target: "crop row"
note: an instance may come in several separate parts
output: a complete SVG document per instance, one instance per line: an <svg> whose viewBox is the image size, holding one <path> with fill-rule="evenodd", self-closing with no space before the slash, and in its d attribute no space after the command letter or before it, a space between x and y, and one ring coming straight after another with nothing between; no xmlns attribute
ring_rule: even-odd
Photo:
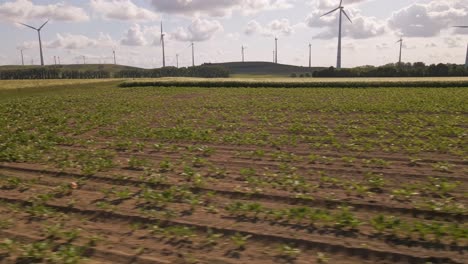
<svg viewBox="0 0 468 264"><path fill-rule="evenodd" d="M382 233L382 226L406 236L411 238L411 234L416 233L423 239L428 235L435 237L437 241L442 237L448 237L453 238L455 242L459 240L468 238L468 230L458 224L453 223L448 225L437 222L419 221L408 222L392 217L388 221L380 215L374 218L369 222L357 216L347 207L339 206L337 212L326 209L315 209L311 207L304 207L290 206L286 209L275 209L266 207L262 204L242 201L232 202L224 206L217 197L217 192L199 193L193 192L189 186L173 186L160 190L155 189L149 185L143 183L137 188L102 188L103 197L95 204L98 208L115 211L119 203L128 200L136 199L137 205L144 212L155 212L159 215L172 219L181 217L188 212L192 213L201 208L215 215L224 210L236 216L249 216L255 218L261 218L276 223L292 221L304 222L309 226L318 225L324 227L331 227L341 230L356 230L361 225L372 226L377 233ZM63 184L29 198L30 200L40 204L70 196L78 198L83 195L73 195L76 191L68 184ZM184 204L188 206L180 212L174 211L173 204ZM86 180L77 181L77 187L84 187L88 184ZM18 190L24 192L30 188L24 188L20 185ZM69 207L73 207L75 202L67 202ZM393 221L394 225L389 226L389 221ZM33 190L38 190L37 185Z"/></svg>
<svg viewBox="0 0 468 264"><path fill-rule="evenodd" d="M97 211L70 206L65 207L56 205L45 206L37 203L33 203L17 201L9 199L9 202L19 202L26 206L27 211L37 217L48 217L56 211L89 215L100 215L100 218L107 218L117 220L131 221L135 223L149 224L152 229L158 233L169 235L172 234L180 240L191 241L194 229L200 232L207 232L207 230L212 230L216 232L231 236L232 242L236 245L236 249L242 250L247 247L247 241L250 237L255 240L261 239L278 240L287 243L300 243L303 245L309 244L323 248L323 242L317 242L304 239L296 239L290 236L285 237L276 235L265 234L261 232L247 231L237 228L221 228L216 224L211 225L199 224L195 222L187 221L179 217L176 218L167 213L161 214L162 212L154 213L148 212L148 216L140 216L133 213L129 215L118 211L117 208L103 208ZM340 228L345 228L355 223L353 215L345 209L335 216L340 222L335 225ZM448 229L444 226L424 225L418 225L412 232L416 231L424 234L427 230L441 232L459 230L459 227L452 226ZM424 258L410 257L414 261L411 263L420 263L426 261L435 261L435 263L459 263L453 260L436 257ZM340 251L342 246L326 244L328 246ZM366 249L367 254L376 254L375 250ZM390 256L400 253L388 253L382 255ZM139 229L142 226L138 224L135 227ZM159 229L160 224L165 228ZM166 215L162 218L158 215ZM384 221L384 225L389 224ZM408 258L410 256L406 255L404 257Z"/></svg>
<svg viewBox="0 0 468 264"><path fill-rule="evenodd" d="M438 81L423 81L413 82L409 81L391 82L381 82L377 81L373 82L361 82L357 81L341 82L259 82L237 81L222 81L218 82L214 81L155 81L149 82L138 81L134 82L124 82L119 86L124 88L135 87L194 87L217 88L287 88L382 88L386 87L425 88L456 87L468 87L468 81L446 81L442 82Z"/></svg>

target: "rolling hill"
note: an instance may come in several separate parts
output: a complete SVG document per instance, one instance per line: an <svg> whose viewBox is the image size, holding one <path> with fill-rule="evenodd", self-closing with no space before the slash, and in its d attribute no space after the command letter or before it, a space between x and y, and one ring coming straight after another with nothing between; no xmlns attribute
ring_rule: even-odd
<svg viewBox="0 0 468 264"><path fill-rule="evenodd" d="M304 73L310 73L314 71L323 69L323 67L312 67L312 68L297 66L281 64L276 64L269 62L228 62L224 63L216 63L204 64L209 65L221 66L227 68L231 74L236 75L269 75L288 76L293 73L299 74Z"/></svg>
<svg viewBox="0 0 468 264"><path fill-rule="evenodd" d="M313 68L281 64L276 64L269 62L227 62L225 63L206 63L202 65L220 66L226 68L232 75L263 76L289 76L293 73L300 74L310 73L314 71L324 69L320 67L311 67ZM121 65L105 64L73 64L69 65L48 65L44 68L58 68L64 71L97 71L101 70L109 72L112 74L124 70L146 70L142 68ZM28 65L24 66L18 65L8 65L4 66L0 66L0 71L5 70L16 70L27 69L42 68L41 66L33 65Z"/></svg>
<svg viewBox="0 0 468 264"><path fill-rule="evenodd" d="M69 70L70 71L96 71L100 70L107 71L112 73L117 72L124 70L137 70L142 68L120 65L108 64L73 64L69 65L48 65L44 68L58 68L65 71ZM11 70L32 69L42 67L37 65L28 65L24 66L18 65L7 65L5 66L0 66L0 70Z"/></svg>

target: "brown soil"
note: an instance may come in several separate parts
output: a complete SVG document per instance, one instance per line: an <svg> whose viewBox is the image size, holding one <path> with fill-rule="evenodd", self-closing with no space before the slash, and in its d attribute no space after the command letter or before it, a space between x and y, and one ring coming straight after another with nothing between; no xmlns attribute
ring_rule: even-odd
<svg viewBox="0 0 468 264"><path fill-rule="evenodd" d="M379 234L369 224L369 220L377 215L394 216L411 223L425 221L447 224L457 223L466 229L468 213L433 209L423 205L426 201L442 202L448 199L462 205L467 206L467 161L453 155L429 153L418 155L418 162L411 162L411 156L394 153L358 153L321 150L312 152L303 145L283 149L210 144L213 153L203 153L189 148L191 143L166 144L165 149L157 150L148 147L157 142L145 141L145 147L139 150L118 150L115 158L116 168L84 176L79 169L58 169L45 164L0 163L0 176L21 179L25 185L21 187L0 190L0 222L14 219L10 225L0 229L0 236L28 243L47 239L47 227L59 224L63 230L81 229L79 237L71 242L58 237L53 242L58 244L69 243L78 246L88 245L90 237L100 237L94 246L86 248L85 257L92 263L328 263L466 263L467 242L465 238L455 242L449 237L436 238L430 235L423 238L415 234ZM276 219L269 215L248 213L240 215L229 212L226 208L236 201L254 204L276 211L301 207L315 208L337 214L343 205L351 207L355 217L364 223L356 228L338 228L332 223L314 223L304 220ZM163 204L152 204L143 198L145 189L160 193L175 187L190 192L195 198L195 205L185 198L175 199ZM426 188L431 176L458 182L458 187L444 196ZM383 178L386 183L377 190L357 191L350 183L364 184L369 173ZM410 185L417 186L420 193L407 199L399 199L393 195L394 191ZM129 168L128 160L132 157L148 161L150 168ZM280 178L296 175L308 188L302 188ZM18 256L0 254L0 263L16 263ZM455 165L448 170L437 170L434 165L439 161L445 161ZM199 183L185 174L187 165L204 181ZM52 208L54 213L44 214L33 210L39 204ZM71 153L85 150L86 146L60 146ZM235 235L248 238L244 247L239 247L234 241ZM163 171L158 165L163 161L170 161L173 167ZM259 148L269 155L263 156L248 156ZM367 161L377 158L386 161L384 165L372 164ZM103 140L96 147L113 151ZM79 189L65 188L73 182L79 183ZM248 168L255 172L251 175L243 175L242 170ZM311 152L320 157L317 161L308 159ZM188 234L176 234L185 227L191 230ZM249 181L249 176L263 180L258 183ZM325 181L323 176L339 180L335 182ZM353 157L353 162L348 162L342 157Z"/></svg>

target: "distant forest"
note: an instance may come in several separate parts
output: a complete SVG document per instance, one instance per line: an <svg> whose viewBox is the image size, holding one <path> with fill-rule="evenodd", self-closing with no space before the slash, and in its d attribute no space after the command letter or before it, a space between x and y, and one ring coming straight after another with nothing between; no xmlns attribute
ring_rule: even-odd
<svg viewBox="0 0 468 264"><path fill-rule="evenodd" d="M69 67L55 66L38 67L30 68L0 69L0 79L4 80L27 79L93 79L116 78L149 78L172 77L190 77L213 78L224 78L229 77L230 73L226 67L216 65L207 64L199 66L184 68L169 67L154 69L126 68L121 68L117 70L110 70L100 66L92 69L73 69ZM332 67L320 70L312 70L306 73L301 72L299 73L284 72L283 76L290 74L291 77L362 77L448 77L452 76L457 77L468 76L468 68L462 65L450 64L435 64L427 65L421 62L414 63L390 64L378 67L372 66L365 66L338 70Z"/></svg>
<svg viewBox="0 0 468 264"><path fill-rule="evenodd" d="M468 69L464 65L448 64L435 64L427 65L422 62L417 62L415 63L389 64L380 67L370 66L365 66L338 70L332 67L325 69L313 72L312 76L315 77L448 77L453 76L455 77L468 76ZM292 77L298 77L297 76L290 76Z"/></svg>
<svg viewBox="0 0 468 264"><path fill-rule="evenodd" d="M223 67L215 66L200 66L185 68L168 67L156 69L129 69L113 72L102 69L100 70L72 70L58 66L50 66L48 67L41 67L22 69L16 69L0 70L0 79L5 80L32 79L93 79L116 78L149 78L172 77L192 77L215 78L222 78L229 77L229 71Z"/></svg>

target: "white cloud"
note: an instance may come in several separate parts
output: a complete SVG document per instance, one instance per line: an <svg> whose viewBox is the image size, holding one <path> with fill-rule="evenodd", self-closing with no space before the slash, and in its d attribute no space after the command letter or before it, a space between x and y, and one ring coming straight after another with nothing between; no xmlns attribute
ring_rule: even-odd
<svg viewBox="0 0 468 264"><path fill-rule="evenodd" d="M386 50L390 48L390 47L388 43L379 43L381 44L377 44L376 47L378 50Z"/></svg>
<svg viewBox="0 0 468 264"><path fill-rule="evenodd" d="M249 21L244 32L246 35L250 35L259 34L265 35L263 26L260 23L255 20L250 20L252 21Z"/></svg>
<svg viewBox="0 0 468 264"><path fill-rule="evenodd" d="M104 19L113 20L119 20L148 21L152 21L159 19L159 16L155 13L151 11L144 8L139 7L130 0L91 0L90 3L91 8L99 15L101 15Z"/></svg>
<svg viewBox="0 0 468 264"><path fill-rule="evenodd" d="M236 40L236 41L240 39L240 34L236 32L237 33L229 33L225 36L228 38L232 40Z"/></svg>
<svg viewBox="0 0 468 264"><path fill-rule="evenodd" d="M142 26L138 24L133 24L125 33L124 37L120 40L120 44L126 46L160 46L160 26ZM166 33L166 40L170 40L172 36Z"/></svg>
<svg viewBox="0 0 468 264"><path fill-rule="evenodd" d="M175 13L189 15L200 14L221 17L229 15L235 10L239 10L244 14L250 14L265 10L282 9L292 7L291 0L151 0L152 5L159 11L167 13Z"/></svg>
<svg viewBox="0 0 468 264"><path fill-rule="evenodd" d="M330 11L334 8L338 7L340 0L311 0L310 2L309 0L309 5L314 9ZM346 6L358 4L372 1L374 0L343 0L343 6L346 7Z"/></svg>
<svg viewBox="0 0 468 264"><path fill-rule="evenodd" d="M444 39L444 43L446 44L448 48L458 48L463 47L465 46L465 42L463 38L459 37L448 37Z"/></svg>
<svg viewBox="0 0 468 264"><path fill-rule="evenodd" d="M49 19L59 21L77 22L89 20L89 17L85 11L81 8L60 2L56 4L38 5L29 0L17 0L15 1L5 2L0 5L0 20L8 21L12 22L33 20L38 19Z"/></svg>
<svg viewBox="0 0 468 264"><path fill-rule="evenodd" d="M271 21L267 26L263 26L255 20L251 20L247 25L244 31L245 35L252 35L259 34L265 36L272 36L283 35L288 36L294 33L294 28L297 26L301 26L302 24L295 25L291 25L288 19L282 18L284 19L279 19Z"/></svg>
<svg viewBox="0 0 468 264"><path fill-rule="evenodd" d="M107 34L101 32L98 37L94 39L84 35L78 35L66 33L67 34L57 34L56 39L49 41L42 42L45 48L55 49L60 48L70 50L83 49L88 48L109 47L116 46L117 43ZM18 46L18 48L25 49L37 48L39 42L35 41L29 41L25 42Z"/></svg>
<svg viewBox="0 0 468 264"><path fill-rule="evenodd" d="M224 30L224 29L220 22L216 20L211 20L196 18L192 22L186 29L179 27L173 35L176 40L183 41L203 41L211 39L215 34Z"/></svg>
<svg viewBox="0 0 468 264"><path fill-rule="evenodd" d="M148 44L148 42L145 37L145 35L140 25L139 24L135 24L130 28L129 28L124 37L120 42L122 45L129 46L144 46Z"/></svg>
<svg viewBox="0 0 468 264"><path fill-rule="evenodd" d="M290 24L289 20L284 18L280 20L275 20L269 23L268 26L271 30L271 31L280 33L284 35L291 35L293 32L294 31L292 26Z"/></svg>
<svg viewBox="0 0 468 264"><path fill-rule="evenodd" d="M116 44L109 35L100 32L99 38L95 39L82 35L64 34L66 35L57 34L57 39L46 43L44 47L51 48L77 49L103 47L108 47L113 46Z"/></svg>
<svg viewBox="0 0 468 264"><path fill-rule="evenodd" d="M438 35L443 31L447 29L451 26L465 22L468 15L468 0L438 1L434 0L426 4L413 4L398 11L394 12L388 21L389 26L400 34L409 37L433 37ZM458 33L465 33L462 31L458 31Z"/></svg>
<svg viewBox="0 0 468 264"><path fill-rule="evenodd" d="M374 17L367 17L362 15L358 9L353 8L344 10L350 16L352 23L343 15L342 34L345 37L356 39L366 39L382 35L386 33L387 29L384 21L379 20ZM327 8L323 10L316 10L306 18L306 23L309 27L318 28L326 28L314 38L325 39L331 39L337 37L339 19L338 21L339 14L338 11L323 17L320 17L327 12Z"/></svg>
<svg viewBox="0 0 468 264"><path fill-rule="evenodd" d="M347 50L354 50L358 49L356 43L345 43L342 45L342 49ZM331 43L326 46L326 48L330 50L336 50L337 47L335 43Z"/></svg>

